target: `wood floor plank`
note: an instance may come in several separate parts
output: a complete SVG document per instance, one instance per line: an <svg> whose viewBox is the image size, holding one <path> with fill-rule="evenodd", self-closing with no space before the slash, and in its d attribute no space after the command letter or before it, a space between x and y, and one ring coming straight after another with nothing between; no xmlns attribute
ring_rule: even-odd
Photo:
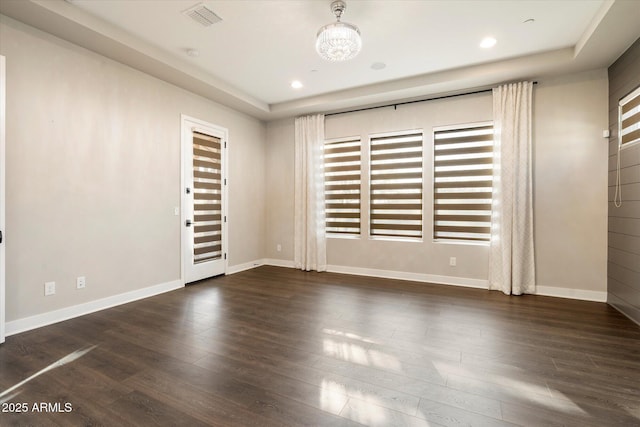
<svg viewBox="0 0 640 427"><path fill-rule="evenodd" d="M379 406L377 400L350 398L348 402L343 409L340 415L363 425L378 427L441 427L444 425L422 419L399 411L395 411L383 406Z"/></svg>
<svg viewBox="0 0 640 427"><path fill-rule="evenodd" d="M112 410L118 412L127 414L127 419L134 424L138 425L157 426L165 426L163 425L193 427L207 426L207 424L198 420L186 413L181 405L174 405L170 406L151 397L139 391L133 391L109 405Z"/></svg>
<svg viewBox="0 0 640 427"><path fill-rule="evenodd" d="M438 402L422 399L419 406L416 416L420 418L440 424L444 426L468 426L473 427L477 426L490 427L512 427L518 425L509 422L471 412L455 407Z"/></svg>
<svg viewBox="0 0 640 427"><path fill-rule="evenodd" d="M313 384L309 382L299 380L267 370L253 364L242 362L217 355L212 355L199 360L197 365L212 371L221 376L226 376L262 389L274 389L277 394L306 405L337 415L345 405L348 399L347 395L340 389L326 387L322 384Z"/></svg>
<svg viewBox="0 0 640 427"><path fill-rule="evenodd" d="M348 377L296 363L286 359L270 357L256 357L244 351L236 351L228 352L223 352L236 363L246 366L250 366L252 370L257 369L263 372L265 379L270 379L275 374L306 382L320 388L323 395L333 396L335 394L358 398L370 398L375 399L378 405L407 413L414 413L419 401L418 397L392 389L378 386L369 382L356 380L352 377ZM211 365L212 359L197 361L197 365L207 368ZM278 392L283 393L279 387Z"/></svg>
<svg viewBox="0 0 640 427"><path fill-rule="evenodd" d="M443 386L430 385L428 388L424 388L420 394L422 399L443 404L465 410L474 413L497 419L502 419L501 402L495 399L488 398L484 396L453 389Z"/></svg>
<svg viewBox="0 0 640 427"><path fill-rule="evenodd" d="M257 426L343 425L400 426L639 426L640 420L640 328L606 304L536 296L512 297L484 290L263 266L233 275L217 277L184 288L10 337L0 348L0 402L70 403L74 409L70 412L1 413L0 426L160 425ZM13 387L48 366L52 367L18 387Z"/></svg>
<svg viewBox="0 0 640 427"><path fill-rule="evenodd" d="M222 427L231 426L252 426L261 427L278 426L277 422L267 422L250 411L240 402L235 402L227 396L219 396L215 390L197 385L190 381L186 380L180 375L175 375L164 371L150 370L136 374L126 380L127 385L145 393L154 396L158 400L168 405L181 407L193 417L209 425Z"/></svg>

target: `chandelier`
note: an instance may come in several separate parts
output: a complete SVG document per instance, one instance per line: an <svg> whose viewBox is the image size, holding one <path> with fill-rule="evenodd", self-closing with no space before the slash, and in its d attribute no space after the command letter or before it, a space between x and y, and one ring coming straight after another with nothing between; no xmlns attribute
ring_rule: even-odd
<svg viewBox="0 0 640 427"><path fill-rule="evenodd" d="M337 22L325 25L318 30L316 44L316 49L319 55L324 59L330 61L345 61L353 58L360 52L362 45L360 31L357 26L347 23L341 22L341 17L346 8L345 2L341 0L336 0L331 3L330 8L337 18Z"/></svg>

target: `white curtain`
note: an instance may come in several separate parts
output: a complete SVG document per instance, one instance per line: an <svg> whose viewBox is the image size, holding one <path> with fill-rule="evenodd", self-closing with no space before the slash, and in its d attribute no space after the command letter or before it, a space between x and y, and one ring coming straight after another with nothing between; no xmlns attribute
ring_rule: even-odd
<svg viewBox="0 0 640 427"><path fill-rule="evenodd" d="M535 292L535 274L533 229L531 124L533 82L522 82L493 88L494 142L494 175L489 274L489 288L516 295Z"/></svg>
<svg viewBox="0 0 640 427"><path fill-rule="evenodd" d="M324 115L313 115L296 118L295 123L295 184L294 207L294 262L296 268L308 271L313 270L326 271L326 239L325 230L323 153L324 147Z"/></svg>

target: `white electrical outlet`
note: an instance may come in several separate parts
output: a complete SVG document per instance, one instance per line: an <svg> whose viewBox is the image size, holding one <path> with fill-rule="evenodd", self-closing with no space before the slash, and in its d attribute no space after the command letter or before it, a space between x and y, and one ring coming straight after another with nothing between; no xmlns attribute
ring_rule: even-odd
<svg viewBox="0 0 640 427"><path fill-rule="evenodd" d="M455 267L457 265L457 261L456 257L450 257L449 264L450 266Z"/></svg>
<svg viewBox="0 0 640 427"><path fill-rule="evenodd" d="M45 282L44 287L45 285L44 291L44 295L47 296L54 295L56 291L55 286L56 286L55 282Z"/></svg>
<svg viewBox="0 0 640 427"><path fill-rule="evenodd" d="M281 252L282 248L281 244L277 244L276 248L278 252Z"/></svg>
<svg viewBox="0 0 640 427"><path fill-rule="evenodd" d="M79 276L81 277L77 277L76 284L77 289L81 289L85 288L86 284L86 278L83 276Z"/></svg>

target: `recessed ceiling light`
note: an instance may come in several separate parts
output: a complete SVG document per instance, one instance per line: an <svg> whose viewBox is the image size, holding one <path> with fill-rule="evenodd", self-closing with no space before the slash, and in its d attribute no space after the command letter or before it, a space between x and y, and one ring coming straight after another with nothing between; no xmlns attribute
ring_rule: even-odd
<svg viewBox="0 0 640 427"><path fill-rule="evenodd" d="M187 49L186 53L187 53L188 56L193 57L198 57L200 56L200 52L196 49Z"/></svg>
<svg viewBox="0 0 640 427"><path fill-rule="evenodd" d="M300 81L296 80L295 80L291 82L291 87L295 89L299 89L303 87L303 85Z"/></svg>
<svg viewBox="0 0 640 427"><path fill-rule="evenodd" d="M491 37L486 37L481 41L480 46L482 48L490 48L494 46L497 42L497 40L495 38Z"/></svg>
<svg viewBox="0 0 640 427"><path fill-rule="evenodd" d="M381 62L376 62L372 64L371 67L374 70L381 70L385 68L386 66L386 64Z"/></svg>

